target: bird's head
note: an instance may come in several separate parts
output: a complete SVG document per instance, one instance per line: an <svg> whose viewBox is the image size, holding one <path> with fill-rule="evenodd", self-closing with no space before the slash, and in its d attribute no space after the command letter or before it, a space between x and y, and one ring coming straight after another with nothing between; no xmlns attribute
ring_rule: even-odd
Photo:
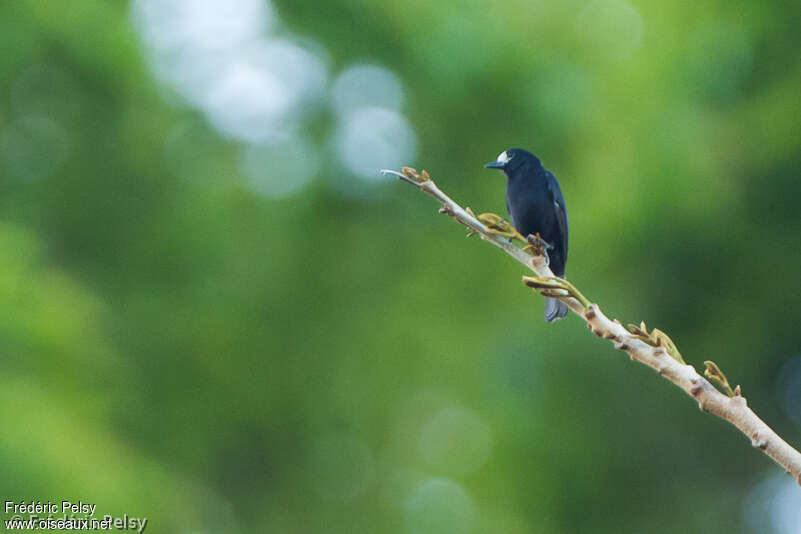
<svg viewBox="0 0 801 534"><path fill-rule="evenodd" d="M526 150L518 148L512 148L504 151L498 156L496 160L485 164L486 168L502 170L508 175L517 170L526 167L534 167L541 166L540 160L535 156Z"/></svg>

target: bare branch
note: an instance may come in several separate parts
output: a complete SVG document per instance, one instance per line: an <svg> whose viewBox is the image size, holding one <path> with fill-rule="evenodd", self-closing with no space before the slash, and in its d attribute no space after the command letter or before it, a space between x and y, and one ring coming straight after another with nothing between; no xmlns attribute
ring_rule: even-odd
<svg viewBox="0 0 801 534"><path fill-rule="evenodd" d="M630 332L618 321L607 318L597 305L591 302L574 286L565 280L555 277L548 267L546 257L535 253L531 248L521 249L509 238L481 222L469 208L463 208L438 188L424 169L421 173L405 166L402 171L382 170L384 175L393 175L423 191L441 204L440 213L445 213L469 229L468 236L477 235L499 248L533 272L536 276L523 276L526 285L546 296L558 298L585 321L589 330L599 337L610 340L616 349L626 352L632 359L650 367L682 390L697 402L700 409L728 421L750 439L752 445L773 459L801 485L801 453L786 442L749 408L739 386L732 390L725 375L714 362L706 361L706 374L723 388L727 395L720 392L691 365L686 364L672 340L662 331L655 329L649 333L644 322L639 325L630 325Z"/></svg>

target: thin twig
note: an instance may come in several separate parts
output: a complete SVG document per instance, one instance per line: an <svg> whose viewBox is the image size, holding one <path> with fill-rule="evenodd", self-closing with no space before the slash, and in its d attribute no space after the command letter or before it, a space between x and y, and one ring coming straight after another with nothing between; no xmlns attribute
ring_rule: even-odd
<svg viewBox="0 0 801 534"><path fill-rule="evenodd" d="M624 351L634 360L650 367L696 400L700 409L728 421L750 439L752 446L759 449L781 466L801 485L801 453L786 442L749 408L739 386L732 390L725 376L714 362L706 362L707 374L724 388L728 395L721 393L692 366L685 363L672 340L657 328L649 332L643 322L640 326L632 325L631 333L618 321L607 318L597 305L588 300L569 282L555 277L548 267L546 259L517 247L511 240L495 233L478 220L468 208L463 208L438 188L425 170L420 173L405 166L402 171L382 170L384 175L392 175L416 187L442 204L440 212L448 215L469 229L468 235L477 234L502 250L533 272L536 276L523 276L524 283L542 294L559 299L586 322L588 328L597 336L611 341L616 349Z"/></svg>

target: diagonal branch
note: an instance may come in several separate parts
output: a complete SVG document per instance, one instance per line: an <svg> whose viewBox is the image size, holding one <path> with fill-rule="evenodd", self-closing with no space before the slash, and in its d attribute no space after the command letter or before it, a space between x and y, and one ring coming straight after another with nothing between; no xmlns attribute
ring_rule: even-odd
<svg viewBox="0 0 801 534"><path fill-rule="evenodd" d="M468 236L476 234L505 252L533 272L535 276L523 276L523 283L546 296L558 298L585 321L589 330L599 337L610 340L616 349L626 352L632 359L650 367L696 400L700 409L728 421L750 439L752 446L759 449L781 466L801 485L801 453L786 442L750 409L738 386L732 390L725 375L714 362L707 361L705 374L721 386L727 394L721 393L691 365L685 363L672 340L662 331L654 329L649 333L644 322L639 325L629 325L629 331L617 320L611 320L570 283L554 276L547 265L547 258L517 247L510 239L495 232L479 220L469 208L463 208L438 188L424 169L421 173L405 166L402 171L382 170L383 174L393 175L416 187L442 204L441 211L469 229Z"/></svg>

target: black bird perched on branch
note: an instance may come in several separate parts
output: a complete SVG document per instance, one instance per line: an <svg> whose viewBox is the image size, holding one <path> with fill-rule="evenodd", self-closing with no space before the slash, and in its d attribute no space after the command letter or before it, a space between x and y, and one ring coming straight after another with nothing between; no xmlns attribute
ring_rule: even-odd
<svg viewBox="0 0 801 534"><path fill-rule="evenodd" d="M494 162L487 163L484 167L503 170L507 177L506 200L508 213L516 230L524 237L538 234L547 244L549 265L553 273L559 277L564 277L568 248L568 223L565 201L559 185L554 175L544 168L539 158L525 150L516 148L503 151ZM547 297L544 314L546 321L553 322L566 316L568 312L567 305L556 299Z"/></svg>

